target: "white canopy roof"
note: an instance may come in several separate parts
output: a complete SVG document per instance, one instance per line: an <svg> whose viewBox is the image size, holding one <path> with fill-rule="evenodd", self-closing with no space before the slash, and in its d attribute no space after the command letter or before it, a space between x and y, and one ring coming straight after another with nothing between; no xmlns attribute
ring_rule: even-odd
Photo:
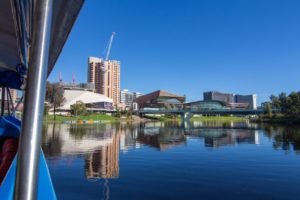
<svg viewBox="0 0 300 200"><path fill-rule="evenodd" d="M85 104L91 103L95 103L104 102L113 103L113 100L101 94L95 93L89 91L79 90L65 90L64 92L65 102L63 106L58 109L69 110L70 110L72 105L79 101L81 101Z"/></svg>

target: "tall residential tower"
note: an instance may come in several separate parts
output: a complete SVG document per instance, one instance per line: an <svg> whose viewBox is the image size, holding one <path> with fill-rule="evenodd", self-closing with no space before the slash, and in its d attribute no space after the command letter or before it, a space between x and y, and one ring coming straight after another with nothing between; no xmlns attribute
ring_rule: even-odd
<svg viewBox="0 0 300 200"><path fill-rule="evenodd" d="M99 93L104 95L114 100L114 105L117 106L120 102L120 63L119 61L111 60L106 61L100 58L94 57L89 57L88 60L88 78L87 76L88 82L95 83L95 89L96 93Z"/></svg>

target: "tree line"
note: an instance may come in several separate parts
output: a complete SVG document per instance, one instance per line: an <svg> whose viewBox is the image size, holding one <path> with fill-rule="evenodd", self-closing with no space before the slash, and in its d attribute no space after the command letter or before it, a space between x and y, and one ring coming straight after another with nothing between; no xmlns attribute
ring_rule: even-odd
<svg viewBox="0 0 300 200"><path fill-rule="evenodd" d="M270 96L270 101L268 102L263 103L263 107L264 107L267 113L271 114L273 109L275 109L279 111L282 114L287 117L294 117L298 118L300 115L300 91L296 92L291 92L288 96L287 94L283 92L278 95L279 96L273 95Z"/></svg>

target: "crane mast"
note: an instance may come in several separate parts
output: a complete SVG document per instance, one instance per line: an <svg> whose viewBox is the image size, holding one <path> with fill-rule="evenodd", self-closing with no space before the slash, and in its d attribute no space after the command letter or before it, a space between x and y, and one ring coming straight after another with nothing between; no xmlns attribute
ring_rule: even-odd
<svg viewBox="0 0 300 200"><path fill-rule="evenodd" d="M103 63L100 68L102 72L102 88L103 94L105 94L104 89L104 83L106 79L106 73L108 70L108 62L109 58L112 45L113 40L116 33L114 32L113 31L110 37L109 42L106 49L107 49L105 58Z"/></svg>
<svg viewBox="0 0 300 200"><path fill-rule="evenodd" d="M108 45L108 46L106 54L105 61L108 61L111 49L113 40L116 33L114 32L112 32Z"/></svg>

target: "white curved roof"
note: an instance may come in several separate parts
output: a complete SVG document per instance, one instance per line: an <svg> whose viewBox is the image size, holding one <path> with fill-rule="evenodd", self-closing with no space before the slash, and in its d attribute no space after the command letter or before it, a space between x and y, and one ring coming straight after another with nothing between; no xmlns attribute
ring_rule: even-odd
<svg viewBox="0 0 300 200"><path fill-rule="evenodd" d="M101 94L95 93L89 91L79 90L65 90L64 93L65 101L63 106L58 109L62 109L67 110L71 109L71 105L75 104L77 101L81 101L85 104L91 103L95 103L104 102L113 103L113 100Z"/></svg>

